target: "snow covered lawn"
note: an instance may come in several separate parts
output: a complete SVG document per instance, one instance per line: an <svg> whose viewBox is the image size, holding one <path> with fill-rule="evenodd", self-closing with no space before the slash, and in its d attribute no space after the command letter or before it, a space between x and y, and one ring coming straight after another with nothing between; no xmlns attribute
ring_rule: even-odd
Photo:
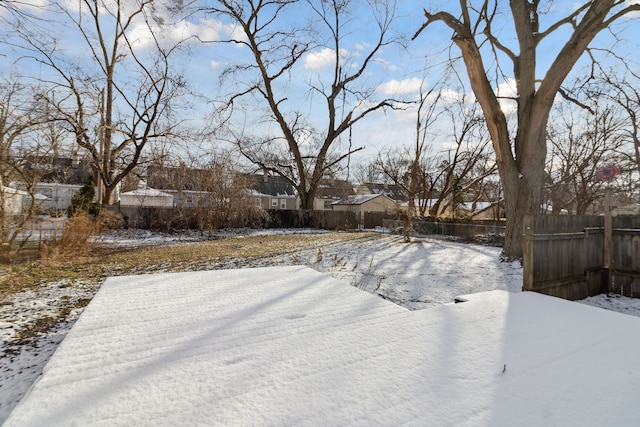
<svg viewBox="0 0 640 427"><path fill-rule="evenodd" d="M499 260L500 248L452 242L435 238L418 238L406 245L400 237L386 234L375 234L356 240L334 238L341 233L327 233L323 236L309 235L318 231L306 230L286 230L279 233L308 233L300 237L305 246L297 245L285 251L271 251L266 236L263 245L259 243L261 256L228 258L203 262L189 262L166 269L161 260L150 259L147 265L140 265L136 273L155 273L169 271L194 271L273 266L304 265L358 289L379 295L384 299L411 310L430 311L450 302L458 295L494 290L520 292L522 281L522 270L519 263L504 263ZM82 311L82 301L92 298L100 284L95 280L79 281L75 280L45 283L0 302L0 425L6 419L13 408L40 374L45 364ZM100 241L102 245L131 247L175 244L198 240L199 236L165 235L130 231L102 236ZM66 322L26 341L19 338L19 331L34 324L34 320L68 307L72 308ZM581 302L624 313L640 316L640 300L610 295L601 295ZM251 231L252 235L271 234L275 231ZM242 237L232 232L222 236ZM232 243L240 245L246 239L242 238ZM114 269L113 275L122 274L121 270Z"/></svg>
<svg viewBox="0 0 640 427"><path fill-rule="evenodd" d="M640 343L632 337L640 335L640 318L532 293L513 293L497 290L466 296L467 302L411 311L303 266L112 277L108 279L50 360L43 375L7 420L5 426L54 425L401 425L480 425L495 426L534 425L636 425L640 415Z"/></svg>

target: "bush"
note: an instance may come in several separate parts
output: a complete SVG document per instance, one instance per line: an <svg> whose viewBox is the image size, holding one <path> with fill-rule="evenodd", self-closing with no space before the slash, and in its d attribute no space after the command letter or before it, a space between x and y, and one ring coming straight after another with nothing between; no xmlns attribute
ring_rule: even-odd
<svg viewBox="0 0 640 427"><path fill-rule="evenodd" d="M90 177L77 194L72 197L71 203L67 210L67 216L71 218L82 212L86 212L92 215L97 215L100 211L100 206L93 202L95 195L95 184L92 176Z"/></svg>
<svg viewBox="0 0 640 427"><path fill-rule="evenodd" d="M104 209L99 212L95 217L95 220L97 224L97 232L99 233L106 230L111 230L122 229L124 225L124 221L122 215L119 213Z"/></svg>
<svg viewBox="0 0 640 427"><path fill-rule="evenodd" d="M75 216L69 219L66 223L59 238L55 237L50 241L42 245L41 259L45 261L50 261L63 260L86 255L91 245L91 237L99 233L99 226L94 217L84 213Z"/></svg>

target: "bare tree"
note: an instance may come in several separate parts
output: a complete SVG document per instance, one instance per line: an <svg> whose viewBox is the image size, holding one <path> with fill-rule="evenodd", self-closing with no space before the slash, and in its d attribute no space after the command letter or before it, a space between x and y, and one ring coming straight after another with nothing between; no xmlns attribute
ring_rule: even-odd
<svg viewBox="0 0 640 427"><path fill-rule="evenodd" d="M29 234L29 223L35 216L38 203L35 185L39 180L40 164L47 161L52 146L46 144L46 140L39 135L39 131L48 124L48 119L41 104L35 100L31 89L15 82L3 82L0 86L0 237L0 258L5 259L10 258L15 251L21 249L28 240Z"/></svg>
<svg viewBox="0 0 640 427"><path fill-rule="evenodd" d="M624 132L624 121L619 108L605 102L597 103L588 111L566 100L556 107L547 134L551 149L548 156L547 167L548 182L546 186L547 196L552 208L552 213L557 214L566 211L579 215L587 214L595 201L601 197L602 182L597 179L596 174L598 168L608 163L619 163L626 140Z"/></svg>
<svg viewBox="0 0 640 427"><path fill-rule="evenodd" d="M244 227L259 224L265 217L266 212L256 205L252 196L247 190L247 182L246 175L240 173L236 159L237 153L220 151L205 157L195 157L188 152L162 159L158 158L147 170L148 185L174 194L174 211L172 222L174 226L190 228L194 227L201 233L213 231L226 227Z"/></svg>
<svg viewBox="0 0 640 427"><path fill-rule="evenodd" d="M442 112L453 130L450 136L453 142L450 149L433 153L433 147L427 143L428 128L424 128L422 124L436 118L435 110L417 120L417 143L410 148L391 150L384 155L379 155L377 165L380 170L396 184L403 188L410 201L409 208L423 216L427 213L436 218L446 211L456 212L456 207L465 201L466 194L473 194L480 198L483 192L476 190L485 179L495 173L495 163L489 149L490 139L487 137L483 119L476 113L474 104L469 105L462 100L449 105Z"/></svg>
<svg viewBox="0 0 640 427"><path fill-rule="evenodd" d="M392 42L390 28L394 14L393 1L367 1L367 7L358 10L370 13L369 27L365 30L373 37L373 44L358 53L358 62L348 52L346 38L366 29L354 27L349 17L354 1L317 1L265 0L226 1L220 0L205 10L238 27L242 35L230 38L227 42L240 45L249 50L251 58L250 63L236 64L228 69L226 75L244 73L246 77L235 81L241 81L242 89L232 95L225 105L229 112L243 98L251 99L266 107L269 122L276 124L277 132L235 136L242 153L246 158L263 169L286 178L298 191L302 210L312 210L317 188L324 175L331 174L346 158L363 147L354 148L350 143L353 125L372 113L396 105L390 99L374 100L374 87L366 86L363 78L381 50ZM331 72L319 73L308 81L309 91L303 93L289 85L292 73L303 72L301 62L310 55L329 53L331 57ZM313 106L325 110L317 114L303 112L299 104L319 96L321 102ZM285 26L290 13L297 13L295 22L314 21L315 29ZM342 137L349 139L346 150L337 146ZM312 120L324 122L318 126Z"/></svg>
<svg viewBox="0 0 640 427"><path fill-rule="evenodd" d="M601 78L613 91L606 91L610 100L620 106L626 117L625 124L625 132L626 136L632 145L633 154L628 159L635 165L636 169L640 174L640 91L639 87L640 83L640 74L632 70L626 62L625 64L626 73L621 76L614 73L605 73Z"/></svg>
<svg viewBox="0 0 640 427"><path fill-rule="evenodd" d="M545 162L547 148L545 136L550 109L567 76L598 34L632 12L640 10L640 5L620 0L595 0L582 3L566 15L543 27L540 22L545 10L538 0L513 0L508 4L517 42L517 50L510 47L506 38L512 36L507 32L498 32L501 11L497 0L486 0L473 4L465 0L459 2L460 11L453 13L444 10L433 12L424 10L426 21L416 33L414 39L427 27L435 22L442 22L453 31L453 42L461 51L471 87L482 108L491 137L504 190L507 218L504 254L510 257L522 257L523 220L525 215L539 213L542 202ZM513 136L508 127L507 116L502 108L490 76L492 72L486 65L492 63L499 64L495 74L503 76L508 70L512 70L517 89L517 131ZM552 37L562 37L561 33L570 34L546 70L541 70L538 55L541 42ZM509 65L500 66L504 59ZM543 78L538 77L538 72L542 72Z"/></svg>
<svg viewBox="0 0 640 427"><path fill-rule="evenodd" d="M77 32L78 38L86 53L81 62L59 47L55 41L36 28L23 26L18 29L31 52L31 58L53 70L53 75L47 82L51 87L45 98L54 114L66 122L67 129L74 137L78 145L89 153L95 173L99 178L99 203L108 204L114 203L114 193L121 182L137 165L147 144L151 141L169 135L176 123L172 122L170 105L178 95L183 84L181 79L172 75L170 58L178 46L162 47L157 34L158 27L153 18L154 0L138 0L134 2L94 0L80 0L75 11L60 3L58 12ZM143 28L147 43L141 42L140 33L132 39L134 27Z"/></svg>
<svg viewBox="0 0 640 427"><path fill-rule="evenodd" d="M23 20L27 20L38 19L34 12L40 11L46 9L46 3L26 2L23 0L0 0L0 21L16 19ZM8 17L3 16L5 13Z"/></svg>
<svg viewBox="0 0 640 427"><path fill-rule="evenodd" d="M447 156L442 158L438 170L438 185L441 190L438 199L430 206L430 215L435 217L448 210L452 211L456 216L460 205L466 201L466 194L477 187L486 178L495 172L495 161L489 152L490 139L486 134L483 118L479 115L476 104L468 104L464 95L459 101L452 104L447 108L447 115L453 131L450 137L453 143L447 151Z"/></svg>
<svg viewBox="0 0 640 427"><path fill-rule="evenodd" d="M434 189L434 184L435 180L429 178L431 168L430 161L433 161L427 157L427 152L430 147L428 143L431 132L431 128L442 111L438 109L442 95L442 90L436 90L435 86L425 92L421 84L420 91L420 98L418 102L418 107L416 115L416 122L415 141L411 149L411 159L409 163L408 180L406 187L408 199L408 221L416 214L416 199L418 199L418 203L420 215L424 216L426 205L425 200L431 199Z"/></svg>

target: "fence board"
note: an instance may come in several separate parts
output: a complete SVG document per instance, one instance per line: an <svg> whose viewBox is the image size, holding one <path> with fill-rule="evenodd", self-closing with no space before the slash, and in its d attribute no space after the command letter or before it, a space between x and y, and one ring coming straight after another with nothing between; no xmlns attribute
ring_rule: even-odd
<svg viewBox="0 0 640 427"><path fill-rule="evenodd" d="M613 258L611 274L611 292L630 297L640 297L640 229L614 229L613 238Z"/></svg>
<svg viewBox="0 0 640 427"><path fill-rule="evenodd" d="M482 222L466 223L457 223L438 221L418 221L412 220L411 225L416 232L424 234L439 234L464 238L468 238L480 235L502 235L505 231L505 226L499 223L486 223ZM403 227L404 223L402 220L393 220L385 219L383 222L383 227L392 230Z"/></svg>
<svg viewBox="0 0 640 427"><path fill-rule="evenodd" d="M635 297L640 296L640 217L613 217L613 257L610 270L603 267L604 233L603 229L604 217L586 217L545 215L526 217L524 231L523 290L535 291L572 300L581 299L604 292L612 292Z"/></svg>

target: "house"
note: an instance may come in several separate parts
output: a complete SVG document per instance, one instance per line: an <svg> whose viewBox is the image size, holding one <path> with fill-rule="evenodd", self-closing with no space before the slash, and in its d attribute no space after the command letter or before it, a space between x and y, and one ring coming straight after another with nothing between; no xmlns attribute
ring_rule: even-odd
<svg viewBox="0 0 640 427"><path fill-rule="evenodd" d="M345 211L354 212L356 215L356 220L360 223L364 223L364 214L370 212L379 212L383 213L395 211L398 207L397 202L387 196L380 194L368 194L364 195L354 195L333 203L332 206L334 211Z"/></svg>
<svg viewBox="0 0 640 427"><path fill-rule="evenodd" d="M84 185L54 183L44 182L38 182L34 189L35 193L46 197L41 206L52 210L63 211L69 207L74 196L79 193L83 186Z"/></svg>
<svg viewBox="0 0 640 427"><path fill-rule="evenodd" d="M146 175L146 185L150 188L157 189L163 193L170 194L173 199L172 203L174 207L184 207L188 208L203 207L209 207L213 205L214 196L213 192L216 187L225 187L219 185L217 177L224 176L221 166L215 165L207 169L197 169L193 168L165 166L161 164L152 164L147 168Z"/></svg>
<svg viewBox="0 0 640 427"><path fill-rule="evenodd" d="M75 154L71 157L57 156L28 156L25 160L25 168L29 174L37 174L40 178L39 182L32 188L39 208L54 211L64 211L69 207L74 196L79 193L83 186L93 174L89 160ZM15 187L26 192L27 188L25 183L17 182ZM98 195L97 186L95 191Z"/></svg>
<svg viewBox="0 0 640 427"><path fill-rule="evenodd" d="M500 207L498 202L477 201L477 202L464 202L460 208L463 215L475 220L497 220L504 217L504 210Z"/></svg>
<svg viewBox="0 0 640 427"><path fill-rule="evenodd" d="M352 184L348 180L330 179L321 179L316 192L313 210L333 210L333 203L340 201L356 194Z"/></svg>
<svg viewBox="0 0 640 427"><path fill-rule="evenodd" d="M468 218L476 220L492 220L504 218L504 211L501 207L499 208L497 202L484 202L480 201L472 202L464 202L458 207L458 211L454 214L451 206L446 206L446 201L443 201L439 207L437 216L440 218ZM425 206L425 215L429 215L429 210L434 206L438 199L416 199L414 202L415 213L416 217L420 217L420 206ZM409 202L402 202L399 208L409 210Z"/></svg>
<svg viewBox="0 0 640 427"><path fill-rule="evenodd" d="M24 191L13 188L12 187L0 186L2 207L3 216L13 216L21 214L23 210L23 199L29 194Z"/></svg>
<svg viewBox="0 0 640 427"><path fill-rule="evenodd" d="M407 201L406 193L399 185L391 183L374 183L364 182L356 185L355 188L356 194L364 195L367 194L382 194L394 200L399 201Z"/></svg>
<svg viewBox="0 0 640 427"><path fill-rule="evenodd" d="M612 210L612 215L640 215L640 203L634 203L623 206L615 207Z"/></svg>
<svg viewBox="0 0 640 427"><path fill-rule="evenodd" d="M190 208L209 208L215 206L215 196L213 193L205 191L182 190L166 189L162 189L161 192L171 195L173 199L173 207Z"/></svg>
<svg viewBox="0 0 640 427"><path fill-rule="evenodd" d="M29 156L24 160L26 161L25 168L32 173L40 175L40 181L44 183L58 183L72 185L82 185L88 181L89 177L94 175L91 165L91 159L80 157L78 153L74 153L71 157L67 156Z"/></svg>
<svg viewBox="0 0 640 427"><path fill-rule="evenodd" d="M255 205L266 210L296 210L298 206L298 201L297 194L295 190L288 180L280 176L274 176L267 174L254 174L246 176L246 191L249 196L252 197Z"/></svg>
<svg viewBox="0 0 640 427"><path fill-rule="evenodd" d="M71 204L72 198L79 193L83 186L81 185L53 183L47 182L38 182L33 188L34 195L38 209L58 211L65 211ZM30 202L30 198L29 194L26 190L26 184L17 181L14 186L24 192L23 203L26 207Z"/></svg>
<svg viewBox="0 0 640 427"><path fill-rule="evenodd" d="M174 199L172 195L153 188L146 187L143 183L143 186L135 190L123 193L120 196L120 206L125 207L160 207L169 208L174 206Z"/></svg>

